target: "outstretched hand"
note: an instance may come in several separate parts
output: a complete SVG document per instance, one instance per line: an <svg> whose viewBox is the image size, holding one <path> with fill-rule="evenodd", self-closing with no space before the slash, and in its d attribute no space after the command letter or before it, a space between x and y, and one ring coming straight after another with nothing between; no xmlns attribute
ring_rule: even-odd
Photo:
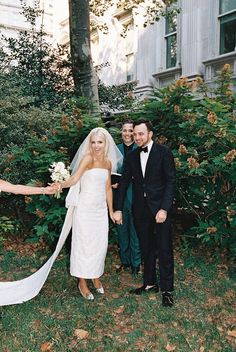
<svg viewBox="0 0 236 352"><path fill-rule="evenodd" d="M109 215L113 223L115 223L114 214L113 210L112 213L110 210Z"/></svg>
<svg viewBox="0 0 236 352"><path fill-rule="evenodd" d="M53 186L52 185L48 185L50 186L44 187L43 191L45 191L43 193L47 195L51 195L55 194L55 190Z"/></svg>
<svg viewBox="0 0 236 352"><path fill-rule="evenodd" d="M60 198L60 194L62 193L62 186L60 182L56 182L54 183L53 183L50 185L53 189L53 193L56 198Z"/></svg>

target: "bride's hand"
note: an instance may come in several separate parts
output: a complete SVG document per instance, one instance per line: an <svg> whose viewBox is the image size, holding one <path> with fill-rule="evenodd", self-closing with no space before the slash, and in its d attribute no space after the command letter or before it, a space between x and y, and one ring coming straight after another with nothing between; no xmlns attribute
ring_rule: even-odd
<svg viewBox="0 0 236 352"><path fill-rule="evenodd" d="M109 214L111 219L113 223L115 223L114 214L114 212L113 211L109 211Z"/></svg>
<svg viewBox="0 0 236 352"><path fill-rule="evenodd" d="M62 186L60 182L55 182L49 185L53 188L55 192L58 191L56 192L61 192L62 190Z"/></svg>

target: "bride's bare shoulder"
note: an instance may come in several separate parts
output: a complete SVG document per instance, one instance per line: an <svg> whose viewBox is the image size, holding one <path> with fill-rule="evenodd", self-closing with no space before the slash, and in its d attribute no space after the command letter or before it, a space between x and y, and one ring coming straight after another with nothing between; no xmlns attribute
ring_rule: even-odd
<svg viewBox="0 0 236 352"><path fill-rule="evenodd" d="M81 165L83 162L83 165L89 166L88 165L92 164L93 160L92 156L90 154L86 154L88 155L85 155L81 161Z"/></svg>
<svg viewBox="0 0 236 352"><path fill-rule="evenodd" d="M112 167L112 164L110 160L108 159L107 158L106 165L107 169L111 171Z"/></svg>

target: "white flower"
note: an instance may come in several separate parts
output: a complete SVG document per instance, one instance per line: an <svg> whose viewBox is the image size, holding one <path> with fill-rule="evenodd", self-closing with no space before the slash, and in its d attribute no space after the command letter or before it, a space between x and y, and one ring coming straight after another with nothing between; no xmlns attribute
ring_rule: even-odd
<svg viewBox="0 0 236 352"><path fill-rule="evenodd" d="M51 176L50 176L53 182L62 182L67 180L70 176L69 168L66 168L64 163L62 162L53 162L50 166L49 171L51 172ZM57 193L54 195L58 198L60 198L60 192L58 193Z"/></svg>

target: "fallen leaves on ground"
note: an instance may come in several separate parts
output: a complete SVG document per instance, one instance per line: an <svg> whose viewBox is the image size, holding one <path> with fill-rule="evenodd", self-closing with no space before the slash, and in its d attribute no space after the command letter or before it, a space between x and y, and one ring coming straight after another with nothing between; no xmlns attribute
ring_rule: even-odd
<svg viewBox="0 0 236 352"><path fill-rule="evenodd" d="M124 305L121 306L114 310L114 314L122 314L124 311Z"/></svg>
<svg viewBox="0 0 236 352"><path fill-rule="evenodd" d="M172 345L171 346L168 342L165 348L168 352L174 351L176 348L176 346Z"/></svg>
<svg viewBox="0 0 236 352"><path fill-rule="evenodd" d="M25 240L21 239L14 239L14 242L11 237L4 241L4 247L5 251L13 251L17 253L22 256L27 257L31 257L39 250L41 250L47 248L46 244L44 242L40 241L36 243L28 243L23 241Z"/></svg>
<svg viewBox="0 0 236 352"><path fill-rule="evenodd" d="M52 351L53 343L49 342L44 342L40 347L40 352L43 352Z"/></svg>
<svg viewBox="0 0 236 352"><path fill-rule="evenodd" d="M236 330L228 330L227 333L228 336L236 338Z"/></svg>
<svg viewBox="0 0 236 352"><path fill-rule="evenodd" d="M85 330L81 329L76 329L74 332L74 336L78 339L82 340L83 339L88 339L89 335L89 332Z"/></svg>

